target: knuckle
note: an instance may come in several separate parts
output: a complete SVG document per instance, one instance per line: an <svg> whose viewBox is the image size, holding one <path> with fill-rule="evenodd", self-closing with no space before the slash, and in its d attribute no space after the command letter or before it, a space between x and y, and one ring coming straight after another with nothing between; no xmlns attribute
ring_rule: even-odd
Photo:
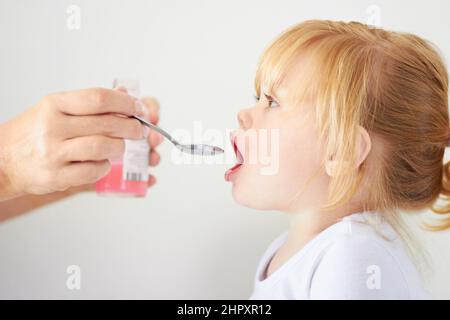
<svg viewBox="0 0 450 320"><path fill-rule="evenodd" d="M129 139L138 139L143 137L143 131L142 126L138 120L123 118L115 116L109 116L105 120L103 129L104 133L113 137L117 137Z"/></svg>
<svg viewBox="0 0 450 320"><path fill-rule="evenodd" d="M130 119L122 119L121 121L122 125L120 127L121 137L127 139L141 139L143 136L143 131L142 126L138 120Z"/></svg>
<svg viewBox="0 0 450 320"><path fill-rule="evenodd" d="M94 104L99 106L104 105L107 103L108 97L108 90L104 88L92 88L90 92L90 98L93 102Z"/></svg>
<svg viewBox="0 0 450 320"><path fill-rule="evenodd" d="M50 136L52 136L46 131L41 134L40 141L38 142L37 151L38 154L40 159L44 159L45 161L49 163L49 160L53 160L54 155L55 155L52 141Z"/></svg>
<svg viewBox="0 0 450 320"><path fill-rule="evenodd" d="M56 182L54 183L55 187L55 191L63 191L67 190L70 186L70 185L64 182L65 183L61 182Z"/></svg>
<svg viewBox="0 0 450 320"><path fill-rule="evenodd" d="M36 122L39 126L38 128L40 132L42 137L46 139L46 141L49 141L52 136L53 138L53 131L59 132L55 129L59 123L59 119L48 109L47 110L40 114L37 119Z"/></svg>
<svg viewBox="0 0 450 320"><path fill-rule="evenodd" d="M121 139L114 139L103 137L98 137L92 142L91 147L91 152L95 159L102 160L107 159L113 157L113 158L119 156L123 154L125 150L125 142Z"/></svg>
<svg viewBox="0 0 450 320"><path fill-rule="evenodd" d="M105 139L105 140L101 145L101 150L98 155L98 159L103 159L114 158L123 154L125 149L125 144L123 140L121 139L116 141L116 139L112 140L113 139Z"/></svg>
<svg viewBox="0 0 450 320"><path fill-rule="evenodd" d="M113 152L112 151L113 156L119 156L124 154L125 150L125 143L123 139L119 140L114 143Z"/></svg>
<svg viewBox="0 0 450 320"><path fill-rule="evenodd" d="M36 123L45 128L49 127L52 124L57 123L54 119L57 114L57 110L58 106L57 98L55 94L52 94L41 99L41 101L31 110L34 110L35 122Z"/></svg>
<svg viewBox="0 0 450 320"><path fill-rule="evenodd" d="M153 107L155 111L159 111L160 107L160 103L159 102L155 97L148 96L146 97L145 97L141 100L147 105Z"/></svg>
<svg viewBox="0 0 450 320"><path fill-rule="evenodd" d="M91 183L96 181L100 178L107 174L111 165L110 164L108 160L106 160L102 162L88 167L86 173L86 179Z"/></svg>
<svg viewBox="0 0 450 320"><path fill-rule="evenodd" d="M137 138L135 139L143 138L143 128L140 122L136 120L131 120L132 124L131 126L131 130L132 138Z"/></svg>
<svg viewBox="0 0 450 320"><path fill-rule="evenodd" d="M99 157L103 156L105 153L105 146L107 146L107 142L101 137L95 137L97 138L93 138L91 142L89 143L90 153L91 154L96 156Z"/></svg>
<svg viewBox="0 0 450 320"><path fill-rule="evenodd" d="M44 102L34 115L34 130L42 137L48 138L52 136L56 137L60 132L60 122L59 116L57 112L55 112L55 108L56 104L53 102Z"/></svg>
<svg viewBox="0 0 450 320"><path fill-rule="evenodd" d="M118 133L121 128L121 122L119 117L111 115L106 115L104 121L102 121L103 128L106 134L114 135Z"/></svg>
<svg viewBox="0 0 450 320"><path fill-rule="evenodd" d="M97 169L95 165L90 165L86 167L84 174L85 180L89 183L96 180L97 174Z"/></svg>
<svg viewBox="0 0 450 320"><path fill-rule="evenodd" d="M40 184L44 186L51 187L55 190L58 191L61 189L61 182L59 182L57 178L57 174L53 171L51 170L44 170L40 176Z"/></svg>
<svg viewBox="0 0 450 320"><path fill-rule="evenodd" d="M50 94L45 96L41 99L40 104L44 109L52 109L57 103L57 94Z"/></svg>

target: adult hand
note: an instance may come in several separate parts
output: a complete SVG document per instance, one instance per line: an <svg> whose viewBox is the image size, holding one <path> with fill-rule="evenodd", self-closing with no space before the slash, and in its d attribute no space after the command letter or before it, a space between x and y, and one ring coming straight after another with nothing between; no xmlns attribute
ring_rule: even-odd
<svg viewBox="0 0 450 320"><path fill-rule="evenodd" d="M147 136L153 146L150 158L151 164L158 164L159 156L153 148L162 140L158 135L150 134L148 129L135 120L124 116L144 114L143 106L149 107L151 120L156 123L158 119L158 105L155 100L148 98L143 99L144 104L136 103L136 99L122 91L98 88L52 94L45 97L39 103L12 120L0 126L0 201L24 195L39 195L72 190L82 190L90 187L96 181L108 173L110 169L109 159L121 156L124 151L124 139L140 139ZM149 178L149 184L154 184L154 178Z"/></svg>

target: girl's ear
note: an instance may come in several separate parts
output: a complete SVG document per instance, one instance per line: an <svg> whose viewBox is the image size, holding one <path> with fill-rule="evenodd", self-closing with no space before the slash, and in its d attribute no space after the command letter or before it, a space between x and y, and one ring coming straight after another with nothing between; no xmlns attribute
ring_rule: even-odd
<svg viewBox="0 0 450 320"><path fill-rule="evenodd" d="M367 157L371 149L371 139L366 129L358 125L358 130L357 147L356 151L357 153L357 157L355 165L355 169L358 169ZM327 175L331 177L335 175L337 161L332 157L325 163L325 167Z"/></svg>
<svg viewBox="0 0 450 320"><path fill-rule="evenodd" d="M336 160L333 159L333 156L332 156L326 161L325 166L326 172L328 176L332 177L336 174L335 173Z"/></svg>
<svg viewBox="0 0 450 320"><path fill-rule="evenodd" d="M372 142L370 136L365 128L358 126L359 130L359 142L358 147L359 145L357 161L355 167L357 170L366 159L370 151L372 146Z"/></svg>

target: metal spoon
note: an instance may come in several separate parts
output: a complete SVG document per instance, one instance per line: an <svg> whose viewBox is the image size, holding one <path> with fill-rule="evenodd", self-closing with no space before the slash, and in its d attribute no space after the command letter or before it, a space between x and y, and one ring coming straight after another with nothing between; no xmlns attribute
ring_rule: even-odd
<svg viewBox="0 0 450 320"><path fill-rule="evenodd" d="M165 137L171 142L180 150L186 153L198 155L202 155L209 156L223 153L225 151L219 147L205 144L181 144L165 131L156 125L153 124L138 116L134 115L130 117L139 121L140 123L161 134Z"/></svg>

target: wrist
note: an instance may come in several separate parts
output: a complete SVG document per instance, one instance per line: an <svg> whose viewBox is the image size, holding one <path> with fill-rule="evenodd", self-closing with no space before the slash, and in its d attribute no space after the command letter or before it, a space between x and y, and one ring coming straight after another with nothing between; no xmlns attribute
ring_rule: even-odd
<svg viewBox="0 0 450 320"><path fill-rule="evenodd" d="M11 171L11 155L9 151L8 144L8 131L5 124L0 124L0 201L11 199L25 194L17 188L12 178Z"/></svg>

